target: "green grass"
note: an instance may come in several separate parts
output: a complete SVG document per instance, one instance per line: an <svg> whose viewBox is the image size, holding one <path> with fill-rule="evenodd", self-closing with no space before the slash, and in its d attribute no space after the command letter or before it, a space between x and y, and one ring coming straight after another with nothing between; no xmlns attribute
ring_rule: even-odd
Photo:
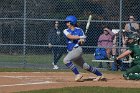
<svg viewBox="0 0 140 93"><path fill-rule="evenodd" d="M106 87L74 87L72 88L66 88L54 89L40 90L34 91L20 92L16 92L19 93L140 93L140 89L136 88L120 88Z"/></svg>
<svg viewBox="0 0 140 93"><path fill-rule="evenodd" d="M41 63L39 62L43 63L47 63L45 62L51 60L51 55L50 54L42 55L25 55L27 56L19 55L7 55L1 54L0 57L0 61L3 62L23 62L21 61L25 60L30 63Z"/></svg>
<svg viewBox="0 0 140 93"><path fill-rule="evenodd" d="M71 70L69 69L63 69L65 70L61 69L63 70L57 69L59 70L47 69L38 69L24 68L0 68L0 72L71 72ZM83 72L82 69L81 72Z"/></svg>
<svg viewBox="0 0 140 93"><path fill-rule="evenodd" d="M0 54L0 61L3 62L17 62L21 60L22 59L22 55L10 55L6 54L8 55L4 54Z"/></svg>
<svg viewBox="0 0 140 93"><path fill-rule="evenodd" d="M72 73L70 69L65 69L59 70L61 69L56 70L50 69L37 69L23 68L0 68L0 72L71 72ZM103 70L99 70L103 73L110 74L119 74L119 75L123 73L122 71L113 71ZM91 73L86 71L87 70L79 69L80 72L85 73Z"/></svg>
<svg viewBox="0 0 140 93"><path fill-rule="evenodd" d="M24 59L28 62L34 63L35 62L44 62L48 60L52 60L52 54L40 55L36 55L32 54L24 56L22 55L12 55L4 54L0 54L0 61L5 62L15 62L20 61ZM93 55L91 54L84 54L83 57L83 58L86 59L84 60L89 62L90 60L90 63L93 58ZM66 55L65 53L60 60L61 62L63 59Z"/></svg>
<svg viewBox="0 0 140 93"><path fill-rule="evenodd" d="M21 63L26 61L28 63L43 64L45 64L52 65L53 59L53 58L52 54L38 55L29 54L25 56L21 55L12 55L4 54L0 54L0 62L9 62L13 63L11 62ZM84 54L83 57L86 62L91 65L93 65L91 61L93 59L93 55L91 54ZM61 58L58 63L59 66L64 66L63 59L66 55L65 53Z"/></svg>

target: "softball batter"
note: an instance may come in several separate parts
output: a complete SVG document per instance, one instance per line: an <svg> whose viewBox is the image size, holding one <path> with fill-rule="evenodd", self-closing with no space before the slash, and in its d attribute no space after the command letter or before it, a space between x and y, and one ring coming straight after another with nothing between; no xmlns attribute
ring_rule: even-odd
<svg viewBox="0 0 140 93"><path fill-rule="evenodd" d="M71 16L67 16L65 20L66 25L68 28L63 31L63 32L66 37L67 41L66 40L68 53L66 56L63 61L66 66L72 70L72 71L75 75L75 81L81 81L83 76L80 74L77 68L73 63L73 62L82 68L88 71L97 75L96 79L94 79L94 81L98 81L102 79L102 77L103 77L101 72L100 72L94 67L92 67L85 62L82 57L82 47L81 49L80 44L82 44L86 38L86 36L84 34L83 30L81 28L77 27L77 18L75 16L69 15Z"/></svg>

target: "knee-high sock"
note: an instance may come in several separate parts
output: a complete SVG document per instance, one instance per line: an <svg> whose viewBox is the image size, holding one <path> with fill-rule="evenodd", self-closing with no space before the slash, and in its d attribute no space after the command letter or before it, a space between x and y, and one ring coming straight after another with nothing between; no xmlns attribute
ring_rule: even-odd
<svg viewBox="0 0 140 93"><path fill-rule="evenodd" d="M97 75L98 76L102 76L102 73L97 70L97 68L90 66L88 66L90 67L86 70L93 73Z"/></svg>
<svg viewBox="0 0 140 93"><path fill-rule="evenodd" d="M70 62L66 64L65 65L72 70L75 75L79 74L79 72L75 65L71 62Z"/></svg>

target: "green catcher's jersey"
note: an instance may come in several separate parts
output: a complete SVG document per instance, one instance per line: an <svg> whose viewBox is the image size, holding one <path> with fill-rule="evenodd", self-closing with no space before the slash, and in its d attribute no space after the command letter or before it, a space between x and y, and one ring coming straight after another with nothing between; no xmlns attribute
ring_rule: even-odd
<svg viewBox="0 0 140 93"><path fill-rule="evenodd" d="M140 45L130 45L129 48L129 50L133 51L132 52L131 56L132 56L133 59L134 57L134 62L140 64Z"/></svg>

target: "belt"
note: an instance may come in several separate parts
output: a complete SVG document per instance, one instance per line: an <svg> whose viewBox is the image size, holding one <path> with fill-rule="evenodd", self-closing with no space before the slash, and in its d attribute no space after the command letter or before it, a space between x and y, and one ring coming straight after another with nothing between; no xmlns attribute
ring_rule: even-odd
<svg viewBox="0 0 140 93"><path fill-rule="evenodd" d="M75 47L72 48L75 49L79 47L80 46L77 46Z"/></svg>
<svg viewBox="0 0 140 93"><path fill-rule="evenodd" d="M75 46L77 47L73 47L73 49L69 51L70 50L66 50L69 52L79 47L80 46Z"/></svg>

